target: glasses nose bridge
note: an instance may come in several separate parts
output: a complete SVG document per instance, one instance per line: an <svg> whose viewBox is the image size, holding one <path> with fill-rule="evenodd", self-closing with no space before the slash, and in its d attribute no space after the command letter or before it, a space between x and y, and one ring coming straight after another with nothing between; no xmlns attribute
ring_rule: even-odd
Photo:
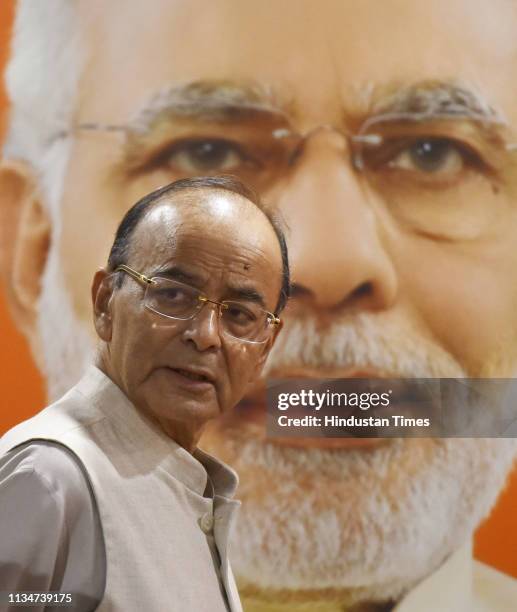
<svg viewBox="0 0 517 612"><path fill-rule="evenodd" d="M198 310L197 314L199 314L204 307L208 304L213 304L216 309L219 317L221 317L223 309L228 307L224 303L209 299L205 296L199 295L198 299L201 304Z"/></svg>
<svg viewBox="0 0 517 612"><path fill-rule="evenodd" d="M352 135L334 125L325 123L313 127L303 132L297 134L298 138L294 146L289 155L289 162L290 164L303 154L305 148L312 138L319 134L324 133L337 136L343 141L344 151L348 151L351 157L353 158L354 152L354 140Z"/></svg>
<svg viewBox="0 0 517 612"><path fill-rule="evenodd" d="M349 139L347 135L344 131L337 127L331 124L326 123L315 126L311 128L301 135L303 140L305 142L316 134L322 132L330 133L336 134L346 140Z"/></svg>

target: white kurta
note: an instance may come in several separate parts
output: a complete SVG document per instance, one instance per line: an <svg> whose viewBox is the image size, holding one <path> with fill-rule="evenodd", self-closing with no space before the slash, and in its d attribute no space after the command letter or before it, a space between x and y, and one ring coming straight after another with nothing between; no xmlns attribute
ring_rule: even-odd
<svg viewBox="0 0 517 612"><path fill-rule="evenodd" d="M106 585L98 611L184 611L239 612L241 607L228 559L228 538L240 502L231 499L237 486L237 475L227 466L199 450L191 455L140 414L117 386L93 365L80 382L60 400L29 420L9 431L0 441L0 455L30 440L48 440L61 444L75 454L88 476L99 512L106 553ZM209 471L215 492L213 497L204 497L208 477ZM218 553L214 555L214 543Z"/></svg>

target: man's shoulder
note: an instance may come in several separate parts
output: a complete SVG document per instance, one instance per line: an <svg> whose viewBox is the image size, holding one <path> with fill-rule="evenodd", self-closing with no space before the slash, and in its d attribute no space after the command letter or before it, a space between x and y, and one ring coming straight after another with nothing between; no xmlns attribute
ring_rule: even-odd
<svg viewBox="0 0 517 612"><path fill-rule="evenodd" d="M100 602L104 588L106 565L104 544L100 519L88 481L77 458L65 447L53 442L31 441L9 451L0 458L0 539L1 543L0 568L2 587L12 591L56 590L75 593L76 604L73 609L92 610Z"/></svg>
<svg viewBox="0 0 517 612"><path fill-rule="evenodd" d="M480 612L488 611L493 612L514 612L517 608L517 579L509 575L505 574L486 564L479 561L474 561L473 566L473 586L476 602L478 603Z"/></svg>
<svg viewBox="0 0 517 612"><path fill-rule="evenodd" d="M65 447L57 443L45 441L32 441L13 449L0 458L0 472L2 483L9 479L11 488L30 488L36 495L45 493L51 496L61 505L66 506L67 512L73 514L80 511L90 496L88 482L86 475L79 460Z"/></svg>
<svg viewBox="0 0 517 612"><path fill-rule="evenodd" d="M31 440L55 440L64 436L71 431L85 428L104 417L96 409L94 403L81 392L80 384L83 379L60 398L40 411L32 417L18 424L4 434L0 439L0 456L17 446Z"/></svg>

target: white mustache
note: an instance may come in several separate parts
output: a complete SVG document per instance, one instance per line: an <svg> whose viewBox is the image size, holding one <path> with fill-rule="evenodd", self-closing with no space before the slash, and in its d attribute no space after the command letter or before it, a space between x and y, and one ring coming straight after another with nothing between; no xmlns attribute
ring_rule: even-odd
<svg viewBox="0 0 517 612"><path fill-rule="evenodd" d="M355 368L367 368L376 370L392 378L405 378L464 377L468 374L453 356L435 342L418 333L407 319L384 313L371 313L357 312L345 315L323 329L314 315L302 317L286 317L283 327L267 361L264 371L265 376L273 376L275 371L290 368L344 369Z"/></svg>

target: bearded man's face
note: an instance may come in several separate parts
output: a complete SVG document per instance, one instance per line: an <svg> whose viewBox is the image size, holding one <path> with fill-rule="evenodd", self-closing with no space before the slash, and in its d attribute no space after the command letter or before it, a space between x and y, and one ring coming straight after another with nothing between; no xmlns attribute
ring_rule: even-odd
<svg viewBox="0 0 517 612"><path fill-rule="evenodd" d="M259 190L265 202L281 211L287 221L294 286L284 328L266 368L274 376L397 377L514 376L517 350L517 197L512 140L517 122L512 85L517 68L517 13L511 4L437 0L431 3L328 0L323 6L310 0L251 3L157 0L151 13L141 4L86 2L80 4L89 55L81 80L74 127L51 145L66 152L69 162L54 166L53 188L43 190L44 208L56 211L37 314L43 366L54 398L76 381L92 356L93 332L90 323L89 281L95 268L104 264L116 225L127 208L142 195L161 185L189 175L235 173ZM343 442L340 448L288 448L265 441L260 422L263 409L251 390L249 404L207 432L203 446L235 467L240 475L243 509L233 546L234 565L244 591L305 590L305 597L326 591L345 601L395 597L435 568L467 538L492 505L511 465L515 445L503 440L396 440L362 446Z"/></svg>

